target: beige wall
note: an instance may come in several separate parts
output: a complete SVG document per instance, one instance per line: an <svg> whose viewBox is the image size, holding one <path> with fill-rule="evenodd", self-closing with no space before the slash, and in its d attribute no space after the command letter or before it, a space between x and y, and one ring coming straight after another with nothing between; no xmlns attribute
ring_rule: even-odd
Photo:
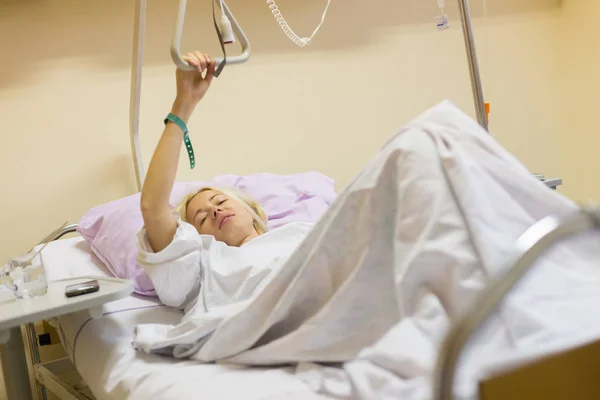
<svg viewBox="0 0 600 400"><path fill-rule="evenodd" d="M563 60L561 64L560 79L564 91L563 110L565 126L560 137L561 145L560 157L563 168L561 172L567 182L574 182L568 188L568 194L574 198L583 202L600 202L600 130L597 120L600 110L600 33L597 20L600 15L600 0L564 0L561 16L561 53Z"/></svg>
<svg viewBox="0 0 600 400"><path fill-rule="evenodd" d="M453 20L454 30L439 34L432 23L436 3L417 7L413 1L382 0L380 9L370 9L367 1L333 1L331 15L311 49L298 50L280 33L262 1L230 0L230 4L253 41L254 54L251 64L226 69L190 124L192 141L202 157L196 170L190 172L185 157L181 159L180 179L199 179L222 173L249 173L261 171L288 173L315 169L336 178L339 189L352 178L386 138L416 114L447 97L473 115L471 93L459 21ZM31 2L0 0L0 47L4 50L0 70L0 113L4 125L0 158L1 204L0 260L22 251L65 220L76 221L89 207L136 191L131 163L128 133L128 111L133 1L82 2L69 0L42 0ZM505 1L488 0L488 20L483 22L480 2L473 2L486 96L492 104L491 133L534 171L566 178L564 194L600 198L598 188L581 189L579 182L589 183L596 158L591 152L563 151L574 132L585 132L584 128L565 130L565 115L584 123L566 110L567 105L582 112L575 89L568 91L559 84L565 75L561 64L565 24L579 24L578 14L567 1L568 16L563 16L556 0ZM172 0L152 0L149 7L141 123L144 158L148 161L162 128L162 121L173 99L173 69L168 52L175 10ZM197 47L217 53L209 15L192 4L186 32L185 49ZM307 31L318 19L323 1L312 0L301 3L283 0L281 6L299 31ZM578 68L584 68L587 51L581 50L572 56ZM579 170L580 163L590 163L591 168ZM595 25L589 20L589 31L595 34ZM568 30L572 36L584 27Z"/></svg>
<svg viewBox="0 0 600 400"><path fill-rule="evenodd" d="M459 22L453 19L454 30L438 34L431 21L436 11L434 0L418 2L411 0L379 0L380 9L369 8L370 0L334 0L329 19L311 48L299 51L278 30L262 1L229 0L253 42L254 52L251 64L229 68L218 81L190 124L195 150L203 156L196 170L190 171L182 157L180 179L203 179L219 173L248 173L262 171L288 173L315 169L336 178L339 189L355 175L385 139L416 114L447 97L472 114L472 100ZM128 101L133 1L109 0L98 2L67 0L0 0L0 118L2 122L2 143L0 147L0 227L0 260L23 251L65 220L76 221L89 207L135 192L128 137ZM595 19L600 13L598 0L564 0L561 9L559 0L488 0L488 20L482 20L482 2L472 0L486 96L492 104L491 125L492 134L533 171L566 179L562 192L577 200L600 200L598 180L600 136L593 120L599 109L600 40ZM173 98L173 67L167 54L176 6L169 0L151 0L149 8L141 124L144 156L148 162ZM208 14L192 6L184 47L217 51ZM317 21L324 0L280 1L297 30L305 32Z"/></svg>

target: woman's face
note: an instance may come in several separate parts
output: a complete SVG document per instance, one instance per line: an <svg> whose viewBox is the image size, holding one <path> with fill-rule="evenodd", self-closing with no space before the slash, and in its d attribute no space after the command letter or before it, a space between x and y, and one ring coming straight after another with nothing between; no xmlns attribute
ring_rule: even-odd
<svg viewBox="0 0 600 400"><path fill-rule="evenodd" d="M199 233L214 236L216 240L224 242L231 246L239 246L258 236L253 224L253 218L249 211L238 201L229 197L221 192L212 190L206 190L194 196L188 204L186 217L188 222L196 227Z"/></svg>

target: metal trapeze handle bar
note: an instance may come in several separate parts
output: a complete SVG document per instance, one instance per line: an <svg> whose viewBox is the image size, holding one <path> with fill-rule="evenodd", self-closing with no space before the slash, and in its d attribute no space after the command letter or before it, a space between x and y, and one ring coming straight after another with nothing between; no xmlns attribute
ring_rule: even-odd
<svg viewBox="0 0 600 400"><path fill-rule="evenodd" d="M171 48L171 56L174 63L180 69L190 71L195 69L182 59L180 50L187 4L187 0L180 0L178 13ZM242 54L236 56L228 57L226 60L227 64L241 64L246 62L250 58L251 52L251 47L248 39L237 21L226 4L223 2L223 9L232 26L233 32L240 42L242 49ZM215 59L217 66L219 66L225 60L222 58Z"/></svg>

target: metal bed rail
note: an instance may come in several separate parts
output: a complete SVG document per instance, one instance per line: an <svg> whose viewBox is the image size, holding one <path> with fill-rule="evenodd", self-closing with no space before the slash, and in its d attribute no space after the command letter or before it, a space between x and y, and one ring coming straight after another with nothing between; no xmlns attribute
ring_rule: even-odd
<svg viewBox="0 0 600 400"><path fill-rule="evenodd" d="M462 351L472 337L476 335L497 309L503 300L528 272L539 258L549 249L558 243L573 236L592 230L600 231L600 207L596 208L583 209L565 218L560 218L553 216L547 217L532 226L520 237L516 243L519 255L513 265L504 275L492 280L486 287L472 302L470 307L454 322L441 346L433 376L433 400L453 400L453 390L456 370Z"/></svg>

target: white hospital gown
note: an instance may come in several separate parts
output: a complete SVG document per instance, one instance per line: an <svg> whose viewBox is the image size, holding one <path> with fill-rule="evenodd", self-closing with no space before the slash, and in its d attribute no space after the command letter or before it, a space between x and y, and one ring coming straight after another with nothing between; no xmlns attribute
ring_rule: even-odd
<svg viewBox="0 0 600 400"><path fill-rule="evenodd" d="M238 247L229 246L223 242L217 241L212 235L200 235L194 226L179 219L176 233L171 243L162 251L155 253L150 245L144 227L138 234L138 261L152 281L159 299L167 306L183 309L187 312L194 307L202 307L205 311L249 299L266 284L271 273L281 267L310 231L315 224L300 222L293 222L268 232Z"/></svg>

